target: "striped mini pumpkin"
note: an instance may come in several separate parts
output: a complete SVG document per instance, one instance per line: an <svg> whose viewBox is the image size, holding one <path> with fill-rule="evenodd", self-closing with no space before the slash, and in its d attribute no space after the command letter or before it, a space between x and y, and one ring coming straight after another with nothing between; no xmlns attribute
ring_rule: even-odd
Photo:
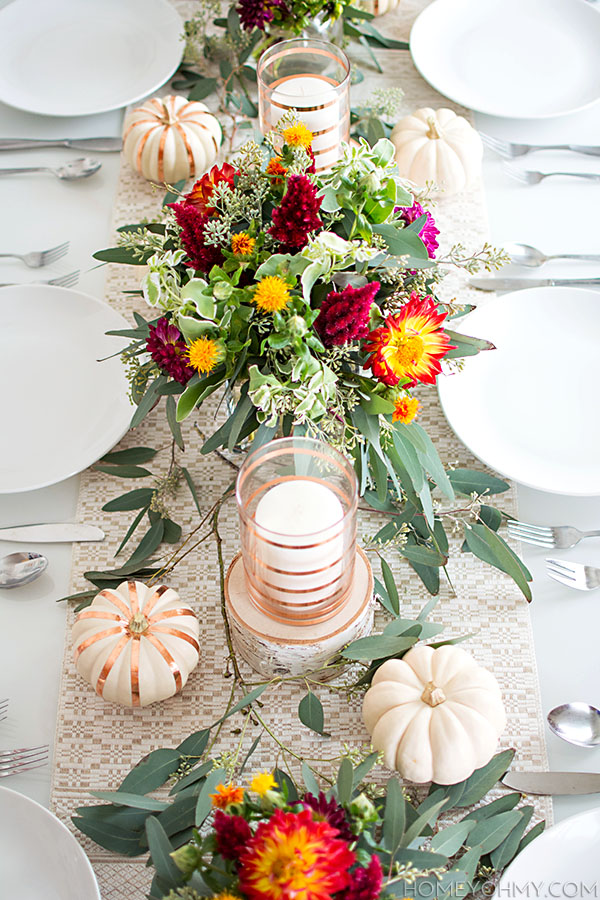
<svg viewBox="0 0 600 900"><path fill-rule="evenodd" d="M130 165L150 181L172 184L180 180L196 178L203 174L216 160L222 139L222 131L219 122L202 102L188 101L185 97L170 95L163 98L152 98L130 112L125 118L123 133L123 147L126 158Z"/></svg>
<svg viewBox="0 0 600 900"><path fill-rule="evenodd" d="M192 610L181 605L179 595L172 589L165 586L149 587L138 581L129 581L97 594L90 606L78 613L72 632L76 669L105 700L127 706L144 706L166 699L181 690L199 660L199 622Z"/></svg>

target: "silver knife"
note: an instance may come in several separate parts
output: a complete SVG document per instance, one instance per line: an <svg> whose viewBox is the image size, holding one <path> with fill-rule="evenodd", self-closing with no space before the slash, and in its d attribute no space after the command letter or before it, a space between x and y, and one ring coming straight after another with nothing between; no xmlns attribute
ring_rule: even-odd
<svg viewBox="0 0 600 900"><path fill-rule="evenodd" d="M101 152L120 151L122 147L122 139L117 137L101 137L97 138L67 139L0 139L0 150L17 150L54 147L60 147Z"/></svg>
<svg viewBox="0 0 600 900"><path fill-rule="evenodd" d="M557 795L561 794L572 795L600 793L600 773L560 772L525 772L509 771L501 780L505 786L524 793L546 795Z"/></svg>
<svg viewBox="0 0 600 900"><path fill-rule="evenodd" d="M540 287L557 286L600 286L600 278L558 278L536 279L512 277L489 277L469 279L468 285L482 291L509 291Z"/></svg>
<svg viewBox="0 0 600 900"><path fill-rule="evenodd" d="M91 541L102 541L106 535L98 526L74 523L52 523L48 524L28 525L4 528L0 528L0 540L13 541L30 541L36 543L53 543Z"/></svg>

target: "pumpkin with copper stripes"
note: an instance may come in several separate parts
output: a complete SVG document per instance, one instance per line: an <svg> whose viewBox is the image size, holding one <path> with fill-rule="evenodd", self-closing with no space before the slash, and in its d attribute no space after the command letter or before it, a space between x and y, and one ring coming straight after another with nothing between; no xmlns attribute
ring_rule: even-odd
<svg viewBox="0 0 600 900"><path fill-rule="evenodd" d="M192 610L182 605L177 592L165 586L148 587L139 581L130 581L100 592L88 607L78 614L72 632L76 667L79 673L105 700L127 706L144 706L166 699L181 690L199 659L199 622Z"/></svg>
<svg viewBox="0 0 600 900"><path fill-rule="evenodd" d="M196 178L203 174L216 160L222 139L222 131L219 122L202 102L188 101L185 97L170 95L163 98L152 98L130 112L125 119L123 129L123 147L125 156L130 165L150 181L172 184L182 179Z"/></svg>
<svg viewBox="0 0 600 900"><path fill-rule="evenodd" d="M376 16L382 15L395 9L399 6L401 0L362 0L358 5L359 8Z"/></svg>

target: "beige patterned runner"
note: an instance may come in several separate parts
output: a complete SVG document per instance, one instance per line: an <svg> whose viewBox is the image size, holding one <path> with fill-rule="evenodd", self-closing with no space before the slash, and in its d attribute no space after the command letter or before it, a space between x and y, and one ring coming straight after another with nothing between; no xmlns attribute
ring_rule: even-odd
<svg viewBox="0 0 600 900"><path fill-rule="evenodd" d="M69 610L56 739L52 807L67 825L76 807L90 802L89 791L115 788L133 764L154 747L178 745L184 737L216 720L227 706L232 680L224 677L227 659L221 615L215 542L208 542L175 570L169 582L200 615L202 658L182 694L151 708L130 710L106 704L77 674L74 668L69 630L75 614ZM544 768L546 760L538 682L527 605L510 579L468 555L460 555L457 543L449 565L455 595L445 585L434 619L445 623L449 634L479 632L467 645L479 662L493 670L503 690L509 724L501 745L517 747L520 768ZM263 715L284 742L306 757L336 757L344 743L352 747L369 744L361 719L359 699L347 702L345 695L321 691L331 741L319 738L300 724L295 711L304 689L286 684L268 693ZM101 513L102 505L131 486L122 480L89 470L82 473L77 520L102 523L109 535L105 543L74 545L71 591L88 588L80 572L114 566L113 556L131 520L131 514ZM353 89L353 104L377 87L401 86L405 93L404 113L423 105L450 106L418 76L407 52L375 50L386 73L379 75L363 65L367 80ZM104 900L141 900L150 885L150 873L143 858L135 862L110 854L76 832L95 868ZM458 240L475 249L488 236L482 187L457 199L441 202L435 214L446 246ZM201 503L206 512L231 482L234 473L228 463L214 455L203 458L198 451L202 441L189 419L184 430L187 448L184 462L196 482ZM162 197L139 176L123 165L114 208L114 227L156 214ZM482 467L455 439L430 391L422 418L444 461L474 468ZM138 288L140 269L113 266L108 277L106 300L126 315L135 307L147 312L142 301L132 301L120 292ZM121 447L141 445L170 449L170 433L162 410L155 410L141 426L125 437ZM396 558L395 571L401 584L403 611L411 617L429 597L412 570ZM403 39L424 0L404 0L399 10L381 20L382 31ZM236 507L230 502L221 519L226 564L239 549ZM186 488L182 488L171 506L172 516L188 532L199 520ZM256 753L255 766L272 767L277 748L264 738ZM236 746L238 738L231 733L239 724L235 718L224 727L216 752ZM444 285L444 296L468 296L454 275ZM158 475L168 468L170 450L165 449L150 466ZM536 818L551 818L550 800L536 800ZM500 497L503 510L516 509L513 489ZM198 420L200 430L210 432L214 424L205 410ZM373 534L374 523L363 520L358 533ZM245 737L247 747L258 732L251 725ZM362 63L365 56L352 49L351 54ZM249 681L260 680L243 666ZM184 15L190 4L177 4Z"/></svg>

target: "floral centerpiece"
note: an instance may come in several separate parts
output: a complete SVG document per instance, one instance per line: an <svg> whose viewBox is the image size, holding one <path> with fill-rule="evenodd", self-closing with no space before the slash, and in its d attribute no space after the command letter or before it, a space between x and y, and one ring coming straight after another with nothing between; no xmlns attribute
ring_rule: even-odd
<svg viewBox="0 0 600 900"><path fill-rule="evenodd" d="M277 130L266 137L265 147L247 142L235 160L205 174L186 195L172 196L161 221L122 229L122 246L95 256L147 265L142 294L155 314L147 321L137 314L137 327L125 333L134 340L125 354L131 370L132 398L139 404L132 423L136 425L164 393L172 404L169 420L176 440L180 421L196 411L217 391L224 391L232 411L204 444L202 453L252 440L254 448L279 434L302 433L328 441L354 460L361 491L371 507L389 518L375 536L375 545L397 547L434 594L439 589L439 569L447 562L448 544L443 522L457 523L456 511L444 509L460 492L470 498L458 507L464 514L465 549L512 575L528 597L528 572L496 532L502 515L481 502L482 495L506 490L506 483L481 473L445 470L428 435L417 420L427 396L415 389L434 385L442 367L492 345L451 331L449 319L465 310L440 303L434 292L443 270L435 263L439 233L433 218L398 175L392 143L382 138L371 148L365 140L344 148L342 157L329 172L316 173L309 129L292 114L281 120ZM496 260L488 247L480 258L490 267ZM172 395L178 396L175 416ZM477 259L464 261L472 269Z"/></svg>

